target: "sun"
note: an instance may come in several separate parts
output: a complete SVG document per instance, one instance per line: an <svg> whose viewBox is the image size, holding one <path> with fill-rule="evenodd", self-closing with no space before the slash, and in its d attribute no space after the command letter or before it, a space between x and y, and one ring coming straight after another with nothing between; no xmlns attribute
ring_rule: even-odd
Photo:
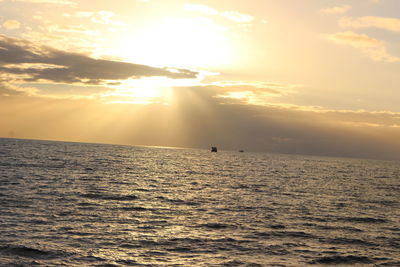
<svg viewBox="0 0 400 267"><path fill-rule="evenodd" d="M129 62L162 68L167 67L172 69L177 68L191 69L199 73L195 79L173 79L166 77L144 77L140 79L129 79L121 82L115 86L114 91L107 93L108 98L113 97L112 102L125 103L139 103L143 104L160 103L167 104L173 102L173 87L195 86L200 84L205 75L213 75L215 69L232 65L234 50L234 44L227 28L216 23L211 19L206 17L182 17L166 17L155 22L147 22L136 26L135 30L131 30L112 40L113 47L112 54L126 62Z"/></svg>
<svg viewBox="0 0 400 267"><path fill-rule="evenodd" d="M156 66L161 66L191 68L209 68L229 65L232 60L232 44L227 33L227 28L217 24L211 19L204 17L188 17L184 18L170 18L161 20L156 23L145 25L138 30L121 37L116 49L118 54L127 61Z"/></svg>

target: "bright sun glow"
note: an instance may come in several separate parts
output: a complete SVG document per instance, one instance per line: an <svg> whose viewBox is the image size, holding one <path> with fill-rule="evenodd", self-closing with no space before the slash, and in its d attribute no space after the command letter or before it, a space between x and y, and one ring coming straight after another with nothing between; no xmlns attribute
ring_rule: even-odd
<svg viewBox="0 0 400 267"><path fill-rule="evenodd" d="M137 32L133 32L131 35L123 37L117 46L117 53L127 61L138 62L145 64L156 66L183 67L187 68L206 67L213 67L229 65L232 59L232 46L227 34L227 29L215 23L210 19L203 17L197 17L193 18L183 18L167 19L151 25L147 27L143 27Z"/></svg>

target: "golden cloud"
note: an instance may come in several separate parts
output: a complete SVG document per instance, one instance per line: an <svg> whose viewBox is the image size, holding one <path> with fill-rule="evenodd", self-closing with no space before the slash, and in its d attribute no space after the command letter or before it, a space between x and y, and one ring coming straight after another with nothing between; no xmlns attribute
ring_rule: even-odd
<svg viewBox="0 0 400 267"><path fill-rule="evenodd" d="M339 6L328 8L324 8L320 10L321 13L330 14L341 14L345 13L351 9L352 7L349 5L341 5L343 6Z"/></svg>
<svg viewBox="0 0 400 267"><path fill-rule="evenodd" d="M378 61L395 62L399 62L400 58L389 54L387 50L387 46L386 42L371 37L365 34L361 34L355 33L351 31L347 31L345 32L341 32L333 34L327 35L327 39L339 44L349 45L359 50L364 54L374 60Z"/></svg>
<svg viewBox="0 0 400 267"><path fill-rule="evenodd" d="M18 29L20 28L21 23L19 21L15 20L8 20L6 21L1 25L5 28L9 30Z"/></svg>
<svg viewBox="0 0 400 267"><path fill-rule="evenodd" d="M348 17L344 17L339 20L339 24L341 27L354 28L377 28L395 32L400 32L400 19L396 18L392 18L372 16L365 16L363 17L356 18Z"/></svg>

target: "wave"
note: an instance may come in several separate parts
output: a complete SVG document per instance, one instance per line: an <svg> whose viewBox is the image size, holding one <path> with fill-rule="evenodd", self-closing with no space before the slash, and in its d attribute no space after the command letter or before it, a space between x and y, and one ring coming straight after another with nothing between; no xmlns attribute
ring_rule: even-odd
<svg viewBox="0 0 400 267"><path fill-rule="evenodd" d="M257 232L253 234L258 238L259 237L284 237L295 238L314 239L318 239L318 237L314 235L301 231L272 231L268 232Z"/></svg>
<svg viewBox="0 0 400 267"><path fill-rule="evenodd" d="M309 225L307 226L312 226L319 229L326 230L337 230L341 231L356 232L363 232L365 231L354 227L348 226L337 226L323 225L319 225L315 224L313 225Z"/></svg>
<svg viewBox="0 0 400 267"><path fill-rule="evenodd" d="M194 201L178 199L171 199L166 197L160 196L161 197L157 197L157 199L160 199L166 202L167 202L179 205L180 205L197 206L201 204L199 203Z"/></svg>
<svg viewBox="0 0 400 267"><path fill-rule="evenodd" d="M133 260L129 259L131 260L117 260L116 262L123 265L128 266L138 266L142 265L137 262L138 261Z"/></svg>
<svg viewBox="0 0 400 267"><path fill-rule="evenodd" d="M340 237L342 238L338 238L326 239L320 241L324 241L330 244L337 244L354 245L373 246L376 246L376 244L366 241L360 239L356 239L346 238Z"/></svg>
<svg viewBox="0 0 400 267"><path fill-rule="evenodd" d="M386 223L389 222L385 219L380 218L364 217L339 217L337 218L340 222L341 221L360 223Z"/></svg>
<svg viewBox="0 0 400 267"><path fill-rule="evenodd" d="M107 200L124 201L129 201L138 199L139 197L135 195L119 195L101 194L90 193L88 194L82 194L79 196L91 199L102 200Z"/></svg>
<svg viewBox="0 0 400 267"><path fill-rule="evenodd" d="M0 254L12 256L17 256L36 259L51 259L68 256L68 253L61 251L48 251L29 247L21 245L6 245L0 247Z"/></svg>
<svg viewBox="0 0 400 267"><path fill-rule="evenodd" d="M374 265L377 267L387 267L385 266L391 267L396 266L400 266L400 261L391 261L387 262Z"/></svg>
<svg viewBox="0 0 400 267"><path fill-rule="evenodd" d="M360 256L350 255L344 256L336 255L334 256L329 256L321 257L310 262L308 263L315 264L369 264L374 262L373 260L365 256Z"/></svg>
<svg viewBox="0 0 400 267"><path fill-rule="evenodd" d="M221 266L225 266L229 267L232 266L232 267L236 266L240 266L257 267L261 267L262 265L255 263L248 263L236 260L232 260L234 261L230 261L222 263Z"/></svg>
<svg viewBox="0 0 400 267"><path fill-rule="evenodd" d="M121 209L119 210L128 211L145 211L152 210L147 208L141 207L122 207L118 209Z"/></svg>
<svg viewBox="0 0 400 267"><path fill-rule="evenodd" d="M206 223L204 224L200 224L199 226L204 228L217 229L223 229L232 228L236 228L236 226L228 224L218 223Z"/></svg>

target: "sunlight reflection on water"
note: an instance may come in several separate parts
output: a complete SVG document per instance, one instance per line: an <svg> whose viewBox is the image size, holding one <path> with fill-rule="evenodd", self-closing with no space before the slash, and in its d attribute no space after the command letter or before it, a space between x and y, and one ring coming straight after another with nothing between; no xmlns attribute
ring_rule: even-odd
<svg viewBox="0 0 400 267"><path fill-rule="evenodd" d="M400 264L399 254L400 242L399 213L400 170L397 162L250 153L223 152L211 153L207 150L154 148L5 139L0 139L0 263L4 265L87 266L300 266L311 264L359 264L363 266L383 266Z"/></svg>

